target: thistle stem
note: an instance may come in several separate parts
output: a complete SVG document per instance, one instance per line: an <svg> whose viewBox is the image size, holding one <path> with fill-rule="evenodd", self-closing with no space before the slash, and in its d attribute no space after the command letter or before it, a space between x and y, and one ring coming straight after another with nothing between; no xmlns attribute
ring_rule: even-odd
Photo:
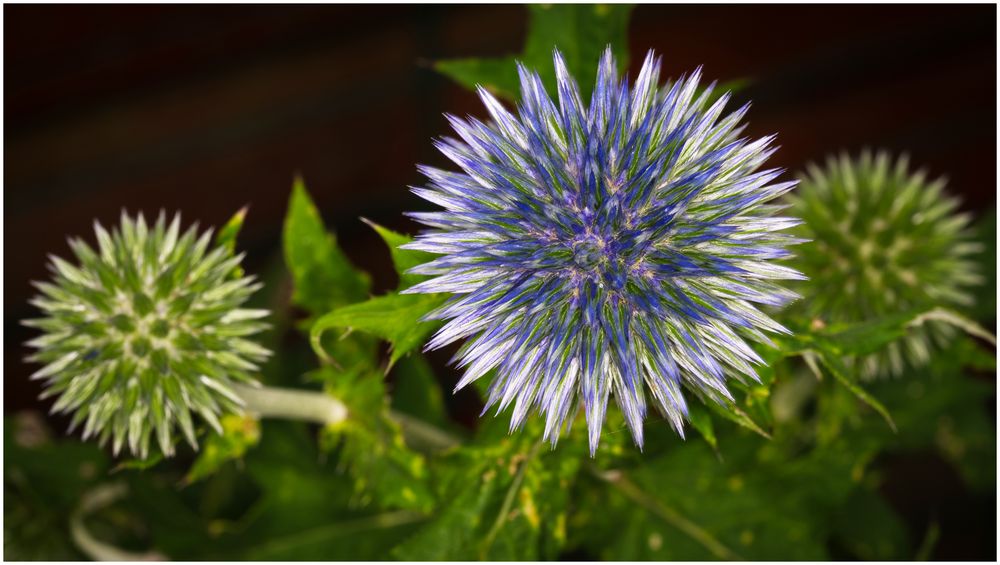
<svg viewBox="0 0 1000 565"><path fill-rule="evenodd" d="M248 411L262 418L271 418L303 421L325 425L337 424L347 420L349 413L347 406L340 400L324 392L319 392L269 387L259 387L240 384L234 384L230 387L243 402ZM462 442L459 438L419 419L408 415L393 411L389 415L401 428L404 436L409 442L436 450L454 447Z"/></svg>
<svg viewBox="0 0 1000 565"><path fill-rule="evenodd" d="M244 403L248 411L262 418L272 418L296 420L322 424L335 424L344 421L348 415L348 410L345 404L336 398L324 393L271 387L257 387L241 384L234 384L230 387Z"/></svg>
<svg viewBox="0 0 1000 565"><path fill-rule="evenodd" d="M418 418L392 410L389 417L399 425L407 441L436 450L443 450L458 446L462 443L461 439L452 434L441 429Z"/></svg>

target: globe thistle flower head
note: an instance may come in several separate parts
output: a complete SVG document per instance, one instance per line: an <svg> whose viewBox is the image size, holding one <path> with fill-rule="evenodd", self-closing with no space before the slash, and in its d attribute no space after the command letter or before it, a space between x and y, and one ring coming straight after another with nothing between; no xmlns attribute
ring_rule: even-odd
<svg viewBox="0 0 1000 565"><path fill-rule="evenodd" d="M781 306L795 296L772 281L801 276L773 261L788 257L785 246L797 240L779 232L797 221L772 215L781 208L767 203L793 187L795 182L773 182L783 171L758 169L772 153L771 137L753 141L740 137L746 107L725 115L727 94L712 103L711 87L698 92L700 72L659 86L660 61L650 52L634 85L620 79L609 48L600 62L594 94L586 105L559 52L554 55L559 100L551 100L537 74L520 66L521 99L515 116L482 88L479 92L492 121L448 117L460 139L445 138L436 145L462 172L421 167L430 184L412 191L445 210L410 214L430 229L405 247L442 255L410 271L432 277L407 291L456 295L427 318L449 320L426 345L432 349L467 337L455 359L465 370L459 389L494 370L486 407L512 408L511 430L519 427L533 409L545 416L545 437L555 444L568 414L582 403L593 453L597 448L608 400L614 396L638 445L642 446L647 395L680 434L687 411L684 388L717 402L731 399L726 378L756 378L752 365L763 362L745 340L768 341L764 333L787 331L759 310L758 305Z"/></svg>
<svg viewBox="0 0 1000 565"><path fill-rule="evenodd" d="M149 226L141 214L134 219L123 212L119 228L109 232L95 221L96 250L80 239L68 240L78 265L51 255L52 282L34 282L40 294L31 301L44 315L23 323L43 332L27 344L37 350L27 359L45 365L31 376L44 381L43 398L56 397L53 412L72 413L71 430L82 424L84 439L95 435L102 444L110 441L116 456L124 446L141 458L147 457L152 434L164 456L174 454L172 434L178 426L191 446L197 447L192 412L220 432L219 414L238 410L241 402L231 389L232 382L255 383L253 373L270 352L246 338L267 326L259 320L268 312L239 307L259 286L252 277L238 275L241 258L224 245L211 246L211 230L199 234L195 225L182 234L178 215L168 225L162 212L154 226Z"/></svg>
<svg viewBox="0 0 1000 565"><path fill-rule="evenodd" d="M828 323L857 323L917 308L939 306L969 306L973 300L967 289L981 281L971 256L981 250L981 245L970 241L969 214L956 213L960 202L945 193L946 179L930 180L924 171L912 171L906 155L894 160L888 153L864 151L857 159L844 154L827 159L825 167L810 164L799 189L787 197L795 214L804 220L797 233L811 240L797 257L795 266L810 277L799 289L811 299L803 304L809 315ZM956 331L950 326L934 321L910 330L905 338L890 345L884 350L856 360L864 378L901 374L906 365L919 366L927 362L934 344L944 345Z"/></svg>

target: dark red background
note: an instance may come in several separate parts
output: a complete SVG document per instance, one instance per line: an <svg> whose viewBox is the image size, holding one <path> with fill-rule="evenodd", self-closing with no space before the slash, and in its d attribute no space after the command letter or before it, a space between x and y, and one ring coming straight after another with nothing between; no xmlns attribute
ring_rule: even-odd
<svg viewBox="0 0 1000 565"><path fill-rule="evenodd" d="M186 219L217 226L247 202L252 208L240 240L252 272L280 250L280 229L293 172L301 171L323 214L356 264L374 273L377 291L395 285L387 253L375 234L357 219L361 215L397 229L414 230L399 213L422 205L405 187L421 182L415 163L444 164L429 142L448 131L443 112L484 114L475 96L433 72L427 62L438 58L501 55L517 51L525 36L526 10L519 6L41 6L5 5L4 180L4 411L36 406L37 386L28 382L22 342L30 335L17 321L31 315L29 280L44 278L46 253L67 254L66 235L89 235L94 217L112 224L123 206L132 211L182 210ZM638 6L629 32L634 69L650 47L664 54L665 74L672 77L701 64L711 80L753 79L738 99L752 99L749 135L779 134L781 148L773 162L793 170L832 151L879 147L908 152L934 174L946 174L971 211L996 205L996 6L711 6ZM963 558L963 541L944 537L941 550Z"/></svg>

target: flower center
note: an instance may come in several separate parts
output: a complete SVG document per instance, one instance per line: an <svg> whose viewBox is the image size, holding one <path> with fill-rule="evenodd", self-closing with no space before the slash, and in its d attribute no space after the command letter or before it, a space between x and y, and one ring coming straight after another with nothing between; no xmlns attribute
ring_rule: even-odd
<svg viewBox="0 0 1000 565"><path fill-rule="evenodd" d="M592 239L586 239L576 242L573 246L573 262L580 268L589 271L594 270L605 256L604 246L603 243Z"/></svg>

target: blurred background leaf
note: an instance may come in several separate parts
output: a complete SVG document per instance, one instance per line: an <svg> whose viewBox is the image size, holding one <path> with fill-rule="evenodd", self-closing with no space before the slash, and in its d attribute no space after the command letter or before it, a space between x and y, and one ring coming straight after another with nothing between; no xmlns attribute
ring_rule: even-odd
<svg viewBox="0 0 1000 565"><path fill-rule="evenodd" d="M557 49L562 53L569 71L579 82L581 96L588 101L594 87L597 65L604 50L610 46L618 62L620 71L628 67L629 56L627 30L632 6L625 4L606 5L602 4L575 5L569 4L534 4L528 6L529 14L528 32L522 52L518 55L494 59L473 58L444 60L435 63L434 68L469 89L482 86L491 92L512 101L516 100L519 89L519 80L516 65L518 61L539 73L550 95L556 94L556 79L552 60L553 50Z"/></svg>

